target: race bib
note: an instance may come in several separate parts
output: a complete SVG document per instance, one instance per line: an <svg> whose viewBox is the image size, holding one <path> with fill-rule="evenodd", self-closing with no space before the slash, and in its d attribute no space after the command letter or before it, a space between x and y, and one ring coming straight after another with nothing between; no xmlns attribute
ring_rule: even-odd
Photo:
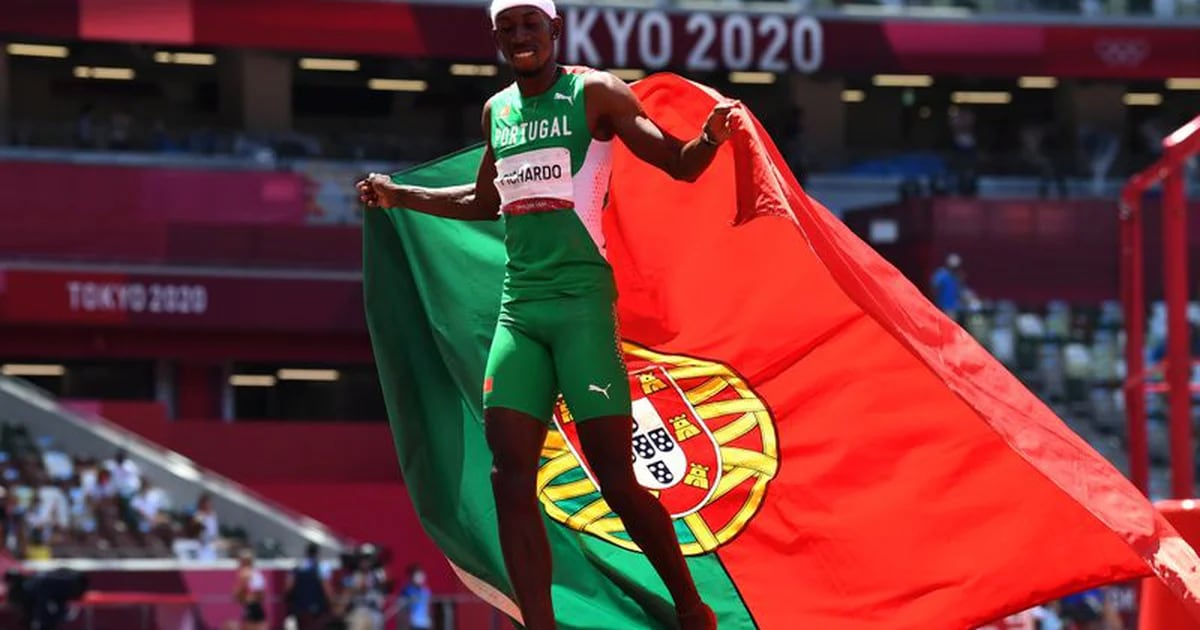
<svg viewBox="0 0 1200 630"><path fill-rule="evenodd" d="M570 153L569 149L559 147L535 150L499 159L496 164L498 174L495 183L501 202L501 211L506 214L515 215L574 208Z"/></svg>

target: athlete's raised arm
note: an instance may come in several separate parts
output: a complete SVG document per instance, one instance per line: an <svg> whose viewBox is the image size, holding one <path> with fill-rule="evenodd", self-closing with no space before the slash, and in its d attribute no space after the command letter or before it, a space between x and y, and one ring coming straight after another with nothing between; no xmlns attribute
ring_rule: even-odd
<svg viewBox="0 0 1200 630"><path fill-rule="evenodd" d="M404 208L441 217L462 220L497 220L499 216L499 195L495 188L496 168L490 141L490 102L483 107L482 125L486 148L478 170L475 183L450 187L432 188L395 184L388 175L372 173L356 184L360 199L370 208L381 207L388 208L393 207Z"/></svg>
<svg viewBox="0 0 1200 630"><path fill-rule="evenodd" d="M711 162L718 146L730 137L729 115L735 105L735 101L720 102L715 105L699 134L693 139L686 141L677 138L660 129L647 115L636 95L622 80L606 72L597 72L590 79L587 89L588 100L599 105L600 124L608 127L623 141L636 156L679 180L695 181Z"/></svg>

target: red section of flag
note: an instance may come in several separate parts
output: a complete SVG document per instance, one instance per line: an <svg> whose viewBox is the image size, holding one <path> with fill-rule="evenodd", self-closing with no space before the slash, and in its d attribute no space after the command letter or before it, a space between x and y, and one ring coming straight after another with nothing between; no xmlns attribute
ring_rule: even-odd
<svg viewBox="0 0 1200 630"><path fill-rule="evenodd" d="M735 138L721 150L712 168L695 184L682 184L636 161L623 146L617 150L605 231L622 298L619 311L626 337L662 351L721 361L739 372L770 408L778 433L780 462L760 510L718 554L762 628L961 628L978 626L1046 600L1088 587L1156 572L1198 610L1197 557L1136 489L893 268L800 189L761 126L744 110L737 111ZM715 94L672 75L658 75L633 86L652 116L677 137L694 138L713 103Z"/></svg>

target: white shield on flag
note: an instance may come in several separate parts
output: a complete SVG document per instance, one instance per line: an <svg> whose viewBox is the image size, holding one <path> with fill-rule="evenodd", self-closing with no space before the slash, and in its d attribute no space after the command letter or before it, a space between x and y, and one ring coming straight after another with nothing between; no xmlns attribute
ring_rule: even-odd
<svg viewBox="0 0 1200 630"><path fill-rule="evenodd" d="M734 538L755 515L777 466L777 441L769 410L740 376L722 364L686 356L662 354L626 341L622 346L626 354L631 402L631 468L638 483L650 491L684 530L679 542L685 555L705 554ZM538 480L539 501L552 519L572 529L591 534L626 549L639 550L626 533L622 521L605 502L579 442L578 426L561 395L554 406L553 426L544 442ZM581 468L585 478L577 476Z"/></svg>
<svg viewBox="0 0 1200 630"><path fill-rule="evenodd" d="M633 465L638 484L650 489L663 490L676 486L686 475L688 462L686 456L650 400L646 398L638 398L633 401L632 408L634 422L633 433Z"/></svg>

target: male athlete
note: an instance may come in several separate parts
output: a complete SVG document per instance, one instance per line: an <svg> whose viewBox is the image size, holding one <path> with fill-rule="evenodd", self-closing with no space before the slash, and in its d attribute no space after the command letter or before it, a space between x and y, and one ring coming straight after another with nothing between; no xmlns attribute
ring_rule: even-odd
<svg viewBox="0 0 1200 630"><path fill-rule="evenodd" d="M606 501L659 574L673 597L681 629L715 629L714 613L701 600L682 555L668 513L636 480L631 464L632 438L631 396L615 319L616 284L606 257L600 217L609 182L613 139L618 136L636 156L679 180L694 181L711 163L719 145L729 137L732 102L716 104L696 138L685 142L666 134L651 121L628 86L611 74L556 64L555 46L563 26L552 0L494 0L491 9L495 42L516 73L516 82L492 97L483 107L482 128L487 144L474 185L433 189L393 184L386 175L373 174L356 185L367 207L398 207L459 220L505 220L507 260L500 315L487 362L483 395L486 438L494 459L492 478L504 561L527 628L541 630L555 628L551 597L551 556L536 494L537 463L559 391L576 421L582 449Z"/></svg>

